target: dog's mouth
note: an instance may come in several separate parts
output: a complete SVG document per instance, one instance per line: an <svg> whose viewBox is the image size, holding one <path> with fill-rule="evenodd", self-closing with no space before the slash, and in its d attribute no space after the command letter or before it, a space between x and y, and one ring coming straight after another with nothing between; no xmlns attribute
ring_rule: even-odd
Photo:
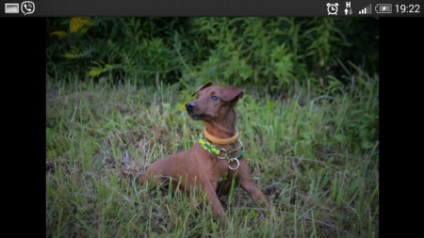
<svg viewBox="0 0 424 238"><path fill-rule="evenodd" d="M189 116L194 120L203 120L209 116L202 114L196 114L188 112Z"/></svg>

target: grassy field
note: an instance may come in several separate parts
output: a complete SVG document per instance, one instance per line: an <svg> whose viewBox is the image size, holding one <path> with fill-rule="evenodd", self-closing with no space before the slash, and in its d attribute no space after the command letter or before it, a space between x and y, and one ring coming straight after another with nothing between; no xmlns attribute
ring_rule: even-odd
<svg viewBox="0 0 424 238"><path fill-rule="evenodd" d="M63 84L47 79L46 177L47 215L47 237L379 237L379 195L378 86L378 75L372 78L361 74L351 85L336 92L320 95L306 90L298 90L284 96L269 96L259 88L244 88L244 96L237 105L238 121L237 126L246 149L246 157L256 183L270 199L272 206L266 217L261 216L261 211L241 188L236 188L228 199L223 199L229 221L228 230L222 230L218 222L214 221L210 206L201 206L203 198L197 195L187 197L177 193L173 195L148 186L139 186L130 179L121 177L122 171L136 175L144 170L146 165L167 155L191 148L203 126L202 122L191 120L185 111L180 111L180 106L201 82L194 82L192 87L179 92L176 86L137 87L130 84L112 86L100 83L71 81Z"/></svg>

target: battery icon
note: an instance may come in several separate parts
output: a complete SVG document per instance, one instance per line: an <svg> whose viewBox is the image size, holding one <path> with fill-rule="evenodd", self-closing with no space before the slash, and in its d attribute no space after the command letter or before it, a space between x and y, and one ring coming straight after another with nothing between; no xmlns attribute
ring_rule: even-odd
<svg viewBox="0 0 424 238"><path fill-rule="evenodd" d="M377 3L375 9L376 13L392 13L392 4L385 4Z"/></svg>

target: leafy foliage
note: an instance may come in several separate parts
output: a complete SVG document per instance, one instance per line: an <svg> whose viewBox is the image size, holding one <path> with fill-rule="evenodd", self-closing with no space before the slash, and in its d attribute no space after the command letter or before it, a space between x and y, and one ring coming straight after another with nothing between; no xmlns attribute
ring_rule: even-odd
<svg viewBox="0 0 424 238"><path fill-rule="evenodd" d="M248 84L265 86L271 92L289 91L297 85L308 86L324 92L328 86L334 86L334 80L348 85L349 80L341 78L346 72L353 69L348 62L358 65L371 74L378 72L378 28L378 20L370 18L286 18L282 17L266 18L253 17L245 18L216 17L210 18L110 18L106 17L92 18L75 18L51 18L47 20L47 73L54 78L59 79L68 74L78 72L80 80L104 77L110 81L129 81L145 85L153 85L159 82L176 83L191 83L194 79L226 81L234 85ZM345 70L341 70L341 63L345 65Z"/></svg>

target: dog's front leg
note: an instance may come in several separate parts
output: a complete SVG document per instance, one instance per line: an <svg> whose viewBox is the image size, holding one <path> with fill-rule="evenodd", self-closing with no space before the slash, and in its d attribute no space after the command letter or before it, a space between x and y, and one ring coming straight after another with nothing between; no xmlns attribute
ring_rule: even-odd
<svg viewBox="0 0 424 238"><path fill-rule="evenodd" d="M239 178L240 184L243 190L247 192L257 205L268 208L270 208L270 205L266 197L261 191L255 184L252 177L248 167L244 158L240 160L239 174Z"/></svg>
<svg viewBox="0 0 424 238"><path fill-rule="evenodd" d="M220 220L223 227L227 227L227 219L226 214L220 202L215 190L212 185L208 184L204 184L203 186L203 190L206 196L206 200L211 204L215 219Z"/></svg>

